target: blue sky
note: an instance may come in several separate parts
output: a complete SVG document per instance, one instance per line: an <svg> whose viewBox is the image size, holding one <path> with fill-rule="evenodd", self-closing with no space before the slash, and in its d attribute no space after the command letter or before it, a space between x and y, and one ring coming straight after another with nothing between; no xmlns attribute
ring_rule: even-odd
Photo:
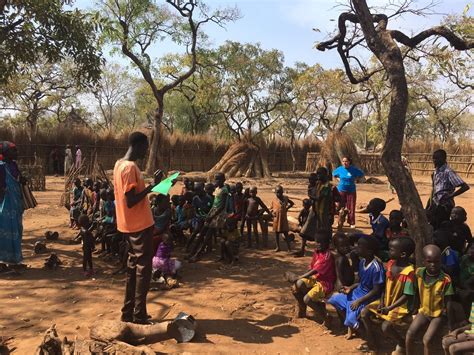
<svg viewBox="0 0 474 355"><path fill-rule="evenodd" d="M337 2L333 0L242 0L238 1L224 0L206 0L206 4L213 8L231 6L237 6L240 10L242 18L235 22L227 25L224 29L210 23L204 30L209 35L211 43L217 46L228 40L247 42L258 42L266 49L279 49L284 53L286 65L291 65L298 61L314 64L319 63L327 68L341 67L342 63L334 50L327 52L320 52L313 48L314 44L327 38L327 34L335 29L337 23L331 20L336 19L342 8L336 8ZM389 24L389 28L403 30L408 34L413 33L440 23L445 14L460 14L470 1L466 0L440 0L434 10L438 13L425 17L406 15ZM94 0L76 0L75 5L81 8L92 8ZM159 57L163 53L173 51L175 47L169 46L168 48L154 49L153 57ZM381 6L389 2L387 0L368 0L369 6ZM418 0L413 5L417 7L421 7L430 1ZM127 64L117 57L112 60ZM312 28L317 28L322 32L314 32Z"/></svg>

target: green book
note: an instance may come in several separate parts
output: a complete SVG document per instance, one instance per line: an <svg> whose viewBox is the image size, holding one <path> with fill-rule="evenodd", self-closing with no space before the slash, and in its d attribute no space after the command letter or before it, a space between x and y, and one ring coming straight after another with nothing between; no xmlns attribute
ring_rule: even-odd
<svg viewBox="0 0 474 355"><path fill-rule="evenodd" d="M161 182L152 189L152 193L153 192L166 195L168 194L172 186L173 182L180 174L180 172L176 172L170 176L161 181Z"/></svg>

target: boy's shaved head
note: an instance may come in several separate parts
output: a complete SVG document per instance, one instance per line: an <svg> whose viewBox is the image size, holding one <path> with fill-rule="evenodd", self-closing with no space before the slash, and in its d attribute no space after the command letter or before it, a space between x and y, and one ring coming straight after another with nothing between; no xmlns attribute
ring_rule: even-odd
<svg viewBox="0 0 474 355"><path fill-rule="evenodd" d="M432 244L425 246L423 249L423 255L426 259L428 257L432 257L436 258L441 257L441 251L439 247L433 244Z"/></svg>

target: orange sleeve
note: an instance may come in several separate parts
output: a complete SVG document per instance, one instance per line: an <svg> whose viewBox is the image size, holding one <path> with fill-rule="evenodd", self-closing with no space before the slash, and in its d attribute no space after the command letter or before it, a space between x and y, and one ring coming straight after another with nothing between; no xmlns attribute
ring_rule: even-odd
<svg viewBox="0 0 474 355"><path fill-rule="evenodd" d="M122 185L124 193L126 193L137 187L138 183L138 178L137 169L135 165L128 165L122 170L121 175Z"/></svg>

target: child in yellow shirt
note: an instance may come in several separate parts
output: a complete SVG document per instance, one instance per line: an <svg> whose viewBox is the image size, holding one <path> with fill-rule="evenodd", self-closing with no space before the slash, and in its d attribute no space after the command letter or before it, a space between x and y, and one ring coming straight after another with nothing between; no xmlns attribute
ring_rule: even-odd
<svg viewBox="0 0 474 355"><path fill-rule="evenodd" d="M435 338L443 323L443 316L450 307L451 298L454 292L450 276L442 271L441 254L441 250L435 245L431 244L424 247L423 252L424 262L423 260L424 267L421 267L416 270L416 281L420 304L418 313L411 324L406 334L406 354L409 355L415 354L415 349L414 342L418 334L423 328L428 327L423 337L424 351L425 354L432 354L431 346Z"/></svg>
<svg viewBox="0 0 474 355"><path fill-rule="evenodd" d="M412 311L413 301L415 293L415 268L408 260L415 250L415 243L410 237L396 237L389 240L389 253L390 259L386 266L386 282L385 289L380 300L375 301L365 307L361 314L361 318L366 330L367 344L362 344L360 348L362 350L376 349L376 340L374 336L374 325L370 318L373 316L383 321L382 326L384 336L393 337L397 342L396 352L400 353L404 353L405 349L405 340L395 329L394 324L399 324L408 318Z"/></svg>

